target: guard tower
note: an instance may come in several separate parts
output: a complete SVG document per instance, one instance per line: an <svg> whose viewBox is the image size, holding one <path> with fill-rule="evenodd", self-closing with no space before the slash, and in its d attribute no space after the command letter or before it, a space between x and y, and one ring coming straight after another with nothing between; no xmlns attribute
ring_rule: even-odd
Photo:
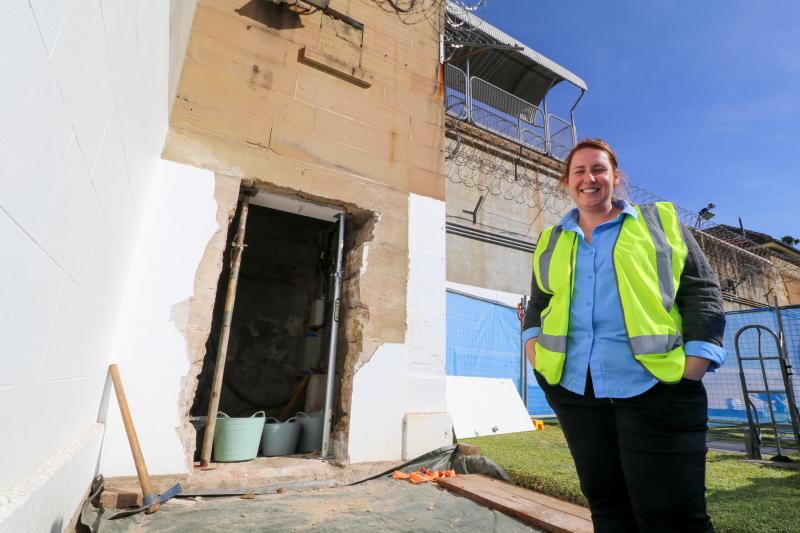
<svg viewBox="0 0 800 533"><path fill-rule="evenodd" d="M581 78L464 9L448 2L442 48L446 88L445 101L447 240L447 279L451 286L457 284L522 295L529 291L531 276L531 255L541 230L555 222L570 208L570 200L558 182L564 160L576 141L575 110L587 87ZM548 97L555 86L565 83L574 87L575 100L564 117L548 110Z"/></svg>

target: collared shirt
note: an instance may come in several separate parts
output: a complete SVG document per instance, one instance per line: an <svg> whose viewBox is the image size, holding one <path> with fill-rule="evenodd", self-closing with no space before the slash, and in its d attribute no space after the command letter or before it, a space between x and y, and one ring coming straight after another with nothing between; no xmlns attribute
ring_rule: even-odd
<svg viewBox="0 0 800 533"><path fill-rule="evenodd" d="M599 225L592 232L591 243L587 243L578 222L578 209L573 209L559 221L565 231L574 231L579 236L575 268L573 293L571 298L566 360L560 385L577 394L585 394L587 375L590 371L595 397L624 398L636 396L652 388L658 382L633 356L626 331L613 263L613 249L625 216L638 218L638 212L624 200L614 204L623 210L616 218ZM712 343L694 340L683 345L686 354L705 358L711 361L710 367L711 372L724 361L724 349ZM538 335L540 328L534 327L523 331L523 343Z"/></svg>

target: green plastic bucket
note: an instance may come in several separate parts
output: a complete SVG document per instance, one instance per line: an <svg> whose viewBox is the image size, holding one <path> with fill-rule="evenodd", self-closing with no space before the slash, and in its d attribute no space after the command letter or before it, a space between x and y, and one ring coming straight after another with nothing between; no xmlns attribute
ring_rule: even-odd
<svg viewBox="0 0 800 533"><path fill-rule="evenodd" d="M322 447L323 428L324 422L323 414L321 411L313 414L307 414L303 412L299 412L295 415L301 426L300 436L297 451L301 453L320 451Z"/></svg>
<svg viewBox="0 0 800 533"><path fill-rule="evenodd" d="M213 460L217 462L229 462L246 461L254 459L257 455L265 421L265 415L264 411L258 411L250 417L244 418L231 418L223 412L218 413L213 445Z"/></svg>
<svg viewBox="0 0 800 533"><path fill-rule="evenodd" d="M293 417L281 423L277 418L267 418L264 425L261 443L261 454L268 457L275 456L289 455L295 453L297 446L301 428L299 422Z"/></svg>

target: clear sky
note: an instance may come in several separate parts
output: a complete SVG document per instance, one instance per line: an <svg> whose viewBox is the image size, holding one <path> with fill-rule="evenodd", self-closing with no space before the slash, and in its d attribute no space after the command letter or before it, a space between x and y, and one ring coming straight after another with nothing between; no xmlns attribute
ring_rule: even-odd
<svg viewBox="0 0 800 533"><path fill-rule="evenodd" d="M711 202L717 205L715 222L736 225L741 216L746 228L780 237L787 234L800 238L800 2L789 0L682 0L612 1L568 0L489 0L475 14L585 79L589 89L575 112L578 137L602 137L612 144L631 182L695 212ZM563 83L554 98L559 116L569 117L565 100L573 100L578 93Z"/></svg>

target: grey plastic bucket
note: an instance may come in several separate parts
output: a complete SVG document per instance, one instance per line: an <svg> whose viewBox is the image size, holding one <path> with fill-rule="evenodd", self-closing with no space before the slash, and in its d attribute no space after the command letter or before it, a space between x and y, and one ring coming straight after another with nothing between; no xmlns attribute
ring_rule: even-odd
<svg viewBox="0 0 800 533"><path fill-rule="evenodd" d="M207 416L190 416L190 422L194 427L196 434L195 442L196 446L194 456L194 461L200 461L205 430L207 423Z"/></svg>
<svg viewBox="0 0 800 533"><path fill-rule="evenodd" d="M297 413L296 417L301 426L300 436L297 451L303 453L317 451L321 451L322 447L323 426L324 422L323 414L320 410L320 412L309 414L302 412Z"/></svg>
<svg viewBox="0 0 800 533"><path fill-rule="evenodd" d="M252 460L257 457L265 419L264 411L258 411L250 417L244 418L231 418L223 412L219 412L213 442L213 460L217 462L232 462Z"/></svg>
<svg viewBox="0 0 800 533"><path fill-rule="evenodd" d="M262 455L270 457L275 456L289 455L295 453L297 446L301 428L301 424L293 417L281 423L278 419L270 417L266 419L261 440L261 451Z"/></svg>

